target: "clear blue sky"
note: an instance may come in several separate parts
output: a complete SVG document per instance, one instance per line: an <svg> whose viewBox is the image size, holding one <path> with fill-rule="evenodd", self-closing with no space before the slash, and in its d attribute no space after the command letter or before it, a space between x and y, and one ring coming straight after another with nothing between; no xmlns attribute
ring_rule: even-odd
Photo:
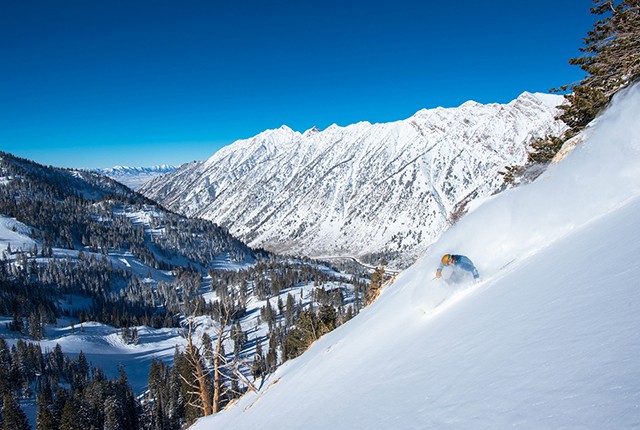
<svg viewBox="0 0 640 430"><path fill-rule="evenodd" d="M595 18L589 12L590 0L544 0L520 2L461 0L455 2L422 0L220 1L109 0L3 1L0 7L0 149L41 163L67 167L151 166L206 159L222 146L284 124L301 132L315 125L322 129L332 124L347 125L358 121L383 122L407 118L421 108L457 106L468 100L506 103L524 91L541 92L581 79L580 69L567 63L578 51Z"/></svg>

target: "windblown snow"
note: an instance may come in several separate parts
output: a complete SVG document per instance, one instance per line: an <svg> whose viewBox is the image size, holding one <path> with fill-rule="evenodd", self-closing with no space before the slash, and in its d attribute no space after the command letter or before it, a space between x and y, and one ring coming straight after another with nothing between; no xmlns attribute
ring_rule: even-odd
<svg viewBox="0 0 640 430"><path fill-rule="evenodd" d="M249 393L222 413L202 419L193 426L194 430L232 428L325 429L444 429L564 428L617 429L640 427L640 343L638 337L640 326L640 100L639 84L617 96L609 108L597 121L582 144L534 183L494 196L475 209L439 239L426 256L398 276L396 282L384 289L378 301L343 326L319 340L304 355L283 365L263 383L259 393ZM483 281L476 285L452 287L432 278L440 256L446 252L466 254L478 265Z"/></svg>

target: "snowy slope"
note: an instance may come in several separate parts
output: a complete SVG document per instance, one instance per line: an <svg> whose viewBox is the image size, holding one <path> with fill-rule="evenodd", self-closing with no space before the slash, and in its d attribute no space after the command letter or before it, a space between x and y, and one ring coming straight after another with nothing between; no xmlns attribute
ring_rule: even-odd
<svg viewBox="0 0 640 430"><path fill-rule="evenodd" d="M316 342L304 355L284 365L268 380L259 395L249 394L220 414L200 420L193 429L326 428L462 429L547 428L638 428L640 424L640 344L637 339L640 322L640 162L640 88L638 84L616 100L595 125L586 141L564 160L535 183L491 198L441 237L428 255L400 275L394 284L384 290L379 300L345 325ZM440 255L446 251L468 254L477 264L484 279L479 285L450 288L431 279Z"/></svg>
<svg viewBox="0 0 640 430"><path fill-rule="evenodd" d="M20 250L27 251L31 250L36 242L29 237L31 230L28 226L10 217L4 215L0 215L0 250L5 251L8 245L12 251L16 251Z"/></svg>
<svg viewBox="0 0 640 430"><path fill-rule="evenodd" d="M276 130L268 130L250 139L238 141L222 149L204 162L186 164L173 173L146 183L141 189L142 193L169 208L188 215L210 219L229 228L232 233L251 245L275 251L318 257L331 255L365 257L377 263L376 253L385 253L393 266L405 266L415 260L448 226L448 217L467 200L492 194L503 182L497 172L506 165L523 163L527 155L527 146L534 138L562 132L564 125L555 119L557 105L564 100L560 96L524 93L507 105L468 102L457 108L422 110L406 120L377 124L363 122L343 127L333 125L322 131L311 129L302 134L284 126Z"/></svg>

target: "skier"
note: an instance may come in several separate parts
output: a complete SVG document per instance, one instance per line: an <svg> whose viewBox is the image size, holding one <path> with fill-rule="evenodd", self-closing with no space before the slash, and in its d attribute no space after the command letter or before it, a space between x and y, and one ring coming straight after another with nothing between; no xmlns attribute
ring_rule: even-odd
<svg viewBox="0 0 640 430"><path fill-rule="evenodd" d="M466 256L460 255L445 254L441 259L441 263L438 268L436 272L436 278L440 278L444 266L453 266L455 275L457 270L462 270L467 272L473 275L474 280L477 282L479 279L479 274L476 268L470 259ZM461 276L456 276L454 280L455 281Z"/></svg>

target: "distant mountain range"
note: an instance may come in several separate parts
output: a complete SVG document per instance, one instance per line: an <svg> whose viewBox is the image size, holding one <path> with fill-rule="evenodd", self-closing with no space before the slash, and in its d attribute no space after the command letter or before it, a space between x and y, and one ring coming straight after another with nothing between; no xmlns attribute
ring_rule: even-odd
<svg viewBox="0 0 640 430"><path fill-rule="evenodd" d="M175 171L153 179L140 188L141 193L182 214L215 221L252 246L277 252L312 256L351 256L374 262L384 255L396 267L406 266L427 249L450 224L452 214L463 210L469 201L494 193L503 183L498 171L507 165L524 163L532 140L549 135L559 135L566 126L555 119L557 107L564 100L561 96L525 93L508 104L481 104L471 101L456 108L423 109L408 119L389 123L374 124L362 122L344 127L333 125L322 131L313 128L301 134L285 126L275 130L267 130L250 139L240 140L222 149L205 161L185 164Z"/></svg>
<svg viewBox="0 0 640 430"><path fill-rule="evenodd" d="M179 167L170 165L159 165L161 166L145 167L116 166L109 168L96 169L97 172L109 177L135 190L151 179L161 175L163 175L174 171Z"/></svg>

